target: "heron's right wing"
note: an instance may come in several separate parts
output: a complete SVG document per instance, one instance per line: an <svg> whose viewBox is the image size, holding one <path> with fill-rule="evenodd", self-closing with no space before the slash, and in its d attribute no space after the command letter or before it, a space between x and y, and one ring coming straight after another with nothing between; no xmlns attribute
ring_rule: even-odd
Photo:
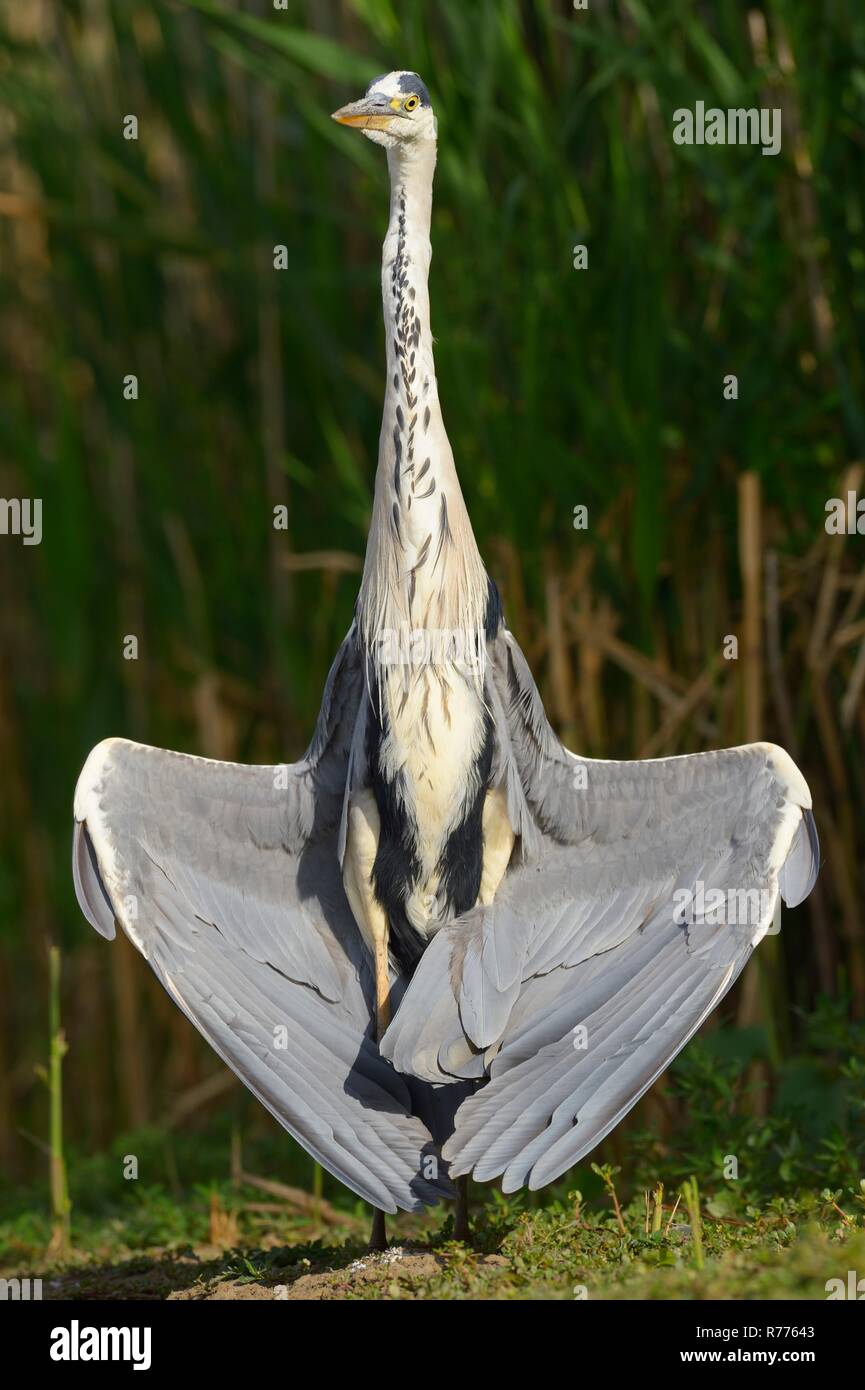
<svg viewBox="0 0 865 1390"><path fill-rule="evenodd" d="M779 892L791 906L808 894L816 876L819 855L807 784L784 750L765 744L639 763L576 759L554 737L519 649L490 696L502 764L512 762L511 814L532 851L508 870L491 905L477 908L437 934L425 952L381 1046L397 1068L430 1082L487 1080L457 1111L454 1134L443 1148L453 1176L470 1172L481 1181L501 1175L505 1191L548 1184L590 1151L630 1109L721 1000L772 921Z"/></svg>
<svg viewBox="0 0 865 1390"><path fill-rule="evenodd" d="M341 651L329 681L316 738L302 763L274 767L227 764L111 738L96 747L88 758L76 788L73 866L79 904L97 930L112 937L116 918L176 1003L232 1070L310 1154L354 1192L385 1211L416 1210L450 1192L427 1128L415 1115L407 1084L380 1055L372 1035L372 985L367 958L343 890L336 846L350 740L362 688L352 651Z"/></svg>

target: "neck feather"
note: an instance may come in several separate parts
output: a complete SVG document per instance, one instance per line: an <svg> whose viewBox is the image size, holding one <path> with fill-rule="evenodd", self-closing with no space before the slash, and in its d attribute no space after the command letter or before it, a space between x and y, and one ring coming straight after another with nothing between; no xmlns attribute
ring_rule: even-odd
<svg viewBox="0 0 865 1390"><path fill-rule="evenodd" d="M391 186L389 225L383 247L382 288L387 375L373 513L360 594L359 616L362 636L371 651L405 631L450 632L469 644L483 631L487 598L487 579L464 502L441 413L435 371L429 308L430 223L436 142L420 142L388 152Z"/></svg>

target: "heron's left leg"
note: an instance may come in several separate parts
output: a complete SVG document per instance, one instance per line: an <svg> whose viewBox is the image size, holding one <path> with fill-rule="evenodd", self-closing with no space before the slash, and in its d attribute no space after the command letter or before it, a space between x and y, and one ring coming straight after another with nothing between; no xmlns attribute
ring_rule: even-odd
<svg viewBox="0 0 865 1390"><path fill-rule="evenodd" d="M510 861L515 838L507 811L506 795L503 790L495 788L488 791L485 799L482 820L483 854L482 874L478 902L483 905L491 905ZM469 1179L467 1175L455 1179L456 1195L454 1219L454 1239L467 1242L469 1236Z"/></svg>
<svg viewBox="0 0 865 1390"><path fill-rule="evenodd" d="M508 814L506 794L501 788L493 788L487 792L484 804L482 821L483 855L482 875L478 901L483 905L491 904L509 863L515 839Z"/></svg>
<svg viewBox="0 0 865 1390"><path fill-rule="evenodd" d="M381 1209L375 1208L373 1215L373 1219L368 1249L372 1252L382 1252L388 1248L385 1214Z"/></svg>
<svg viewBox="0 0 865 1390"><path fill-rule="evenodd" d="M373 884L373 869L379 844L380 818L373 793L367 789L352 794L349 810L346 845L343 869L343 882L352 912L362 935L373 956L375 975L376 1005L376 1038L380 1041L390 1021L390 987L388 953L388 924L385 912L375 895Z"/></svg>
<svg viewBox="0 0 865 1390"><path fill-rule="evenodd" d="M380 1042L390 1020L388 945L388 928L386 914L375 896L373 886L373 868L378 848L380 820L374 796L371 791L365 790L352 795L349 810L346 846L343 867L343 882L350 906L360 931L373 956L375 973L376 1004L375 1008L376 1038ZM385 1212L375 1208L369 1245L370 1251L384 1251L387 1247Z"/></svg>

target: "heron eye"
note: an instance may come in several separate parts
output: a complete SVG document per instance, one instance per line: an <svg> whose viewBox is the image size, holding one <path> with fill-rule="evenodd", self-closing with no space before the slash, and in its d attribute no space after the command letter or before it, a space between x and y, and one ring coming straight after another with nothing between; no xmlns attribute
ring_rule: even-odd
<svg viewBox="0 0 865 1390"><path fill-rule="evenodd" d="M407 98L404 104L404 109L407 111L413 111L419 104L419 98L415 95L414 95Z"/></svg>

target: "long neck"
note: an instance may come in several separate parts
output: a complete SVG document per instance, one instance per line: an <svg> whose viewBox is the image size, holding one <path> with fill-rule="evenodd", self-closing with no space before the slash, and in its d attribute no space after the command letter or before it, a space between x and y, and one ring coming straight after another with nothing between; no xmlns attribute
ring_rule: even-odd
<svg viewBox="0 0 865 1390"><path fill-rule="evenodd" d="M483 629L487 596L487 578L472 531L441 414L435 370L429 307L430 222L436 142L418 141L388 152L391 188L389 225L383 248L382 283L387 375L373 513L360 596L361 635L371 648L384 634L405 628L473 634Z"/></svg>

